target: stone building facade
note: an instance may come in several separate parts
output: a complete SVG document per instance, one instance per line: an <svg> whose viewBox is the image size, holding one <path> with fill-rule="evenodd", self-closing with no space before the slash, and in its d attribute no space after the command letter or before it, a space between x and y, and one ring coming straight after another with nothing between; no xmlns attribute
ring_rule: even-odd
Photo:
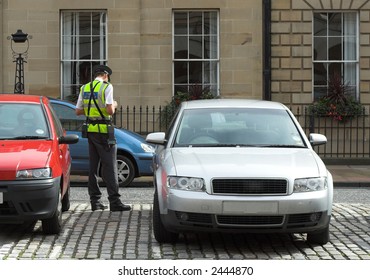
<svg viewBox="0 0 370 280"><path fill-rule="evenodd" d="M356 96L363 103L370 104L370 0L252 0L108 0L104 1L88 0L0 0L0 92L13 92L15 67L8 37L19 29L30 35L28 55L24 73L26 94L37 94L65 98L78 88L80 79L71 84L71 68L80 76L81 67L75 67L77 62L72 62L71 49L68 45L71 36L65 36L65 30L71 27L71 23L66 24L67 15L99 12L104 16L100 18L101 41L100 52L104 49L102 61L113 69L112 82L115 87L115 97L121 105L164 105L173 95L176 89L174 85L187 79L187 85L194 83L211 83L215 93L223 97L267 99L280 101L290 106L311 103L314 98L314 13L331 14L354 12L358 20L354 25L358 26L355 45L357 58L349 62L356 71L355 84ZM179 42L188 42L189 46L179 48L188 52L188 57L183 61L177 60L176 45L185 23L180 20L176 23L177 16L186 15L188 27L194 25L190 17L201 14L197 23L203 24L202 30L194 36L191 30ZM193 50L194 53L203 53L193 65L191 46L198 35L203 37L203 50ZM206 22L209 12L216 15L211 25L216 35L214 40ZM191 72L196 64L203 72L201 80L195 80ZM188 65L187 78L177 74L177 65ZM320 60L319 64L330 65Z"/></svg>
<svg viewBox="0 0 370 280"><path fill-rule="evenodd" d="M271 74L272 72L271 85L272 99L282 102L289 105L298 104L310 104L313 100L313 36L314 32L313 27L313 13L328 12L338 13L339 12L351 12L356 13L358 20L357 52L358 74L357 80L358 86L357 98L364 104L370 104L370 72L369 74L370 66L370 1L366 0L285 0L278 1L271 1L272 5L271 22Z"/></svg>

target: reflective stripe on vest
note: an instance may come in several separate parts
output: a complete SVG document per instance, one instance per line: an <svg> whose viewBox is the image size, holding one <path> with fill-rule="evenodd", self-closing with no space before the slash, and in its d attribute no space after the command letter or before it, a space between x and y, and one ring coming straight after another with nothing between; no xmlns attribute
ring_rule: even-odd
<svg viewBox="0 0 370 280"><path fill-rule="evenodd" d="M91 93L90 94L91 82L83 86L81 90L83 97L84 111L86 116L91 120L102 120L101 115L94 102L93 97L90 102L90 97ZM93 83L94 92L93 93L96 101L102 113L106 120L110 120L111 118L107 112L105 106L105 90L109 84L101 82L97 80L94 80ZM87 132L108 133L107 124L95 124L89 123ZM90 112L88 112L89 101L90 105Z"/></svg>

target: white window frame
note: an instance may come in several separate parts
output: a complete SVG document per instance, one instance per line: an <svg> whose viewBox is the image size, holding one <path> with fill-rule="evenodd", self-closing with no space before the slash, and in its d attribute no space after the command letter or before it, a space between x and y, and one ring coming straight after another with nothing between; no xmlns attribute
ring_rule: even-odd
<svg viewBox="0 0 370 280"><path fill-rule="evenodd" d="M219 10L215 9L189 10L178 10L176 9L172 11L172 74L172 92L173 96L176 94L175 89L176 86L183 86L200 85L192 83L182 84L175 84L175 62L183 61L188 63L197 61L204 62L212 62L216 63L215 83L209 83L213 85L211 91L215 96L219 96L220 80L220 26L220 14ZM188 33L183 36L188 38L187 40L188 44L187 49L189 51L189 37L194 35L189 33L189 12L203 13L208 12L212 12L216 13L217 18L216 19L217 28L216 37L217 37L216 42L217 45L216 50L217 53L216 58L203 59L193 59L189 58L185 59L175 59L175 37L180 35L175 35L175 13L188 13L187 26ZM203 88L209 84L204 84L204 63L202 71L203 75L201 85ZM189 80L189 67L187 70L187 76ZM202 25L202 30L204 30L204 21ZM205 37L203 31L200 36ZM204 55L204 51L202 54Z"/></svg>
<svg viewBox="0 0 370 280"><path fill-rule="evenodd" d="M321 63L329 65L329 64L334 63L348 64L351 63L355 64L355 71L356 79L349 85L355 88L353 96L357 101L359 98L359 36L359 13L356 11L342 11L344 10L336 11L329 11L314 11L313 13L312 28L313 32L312 37L312 81L312 93L313 101L317 100L322 96L315 96L316 90L321 86L315 85L315 63ZM343 40L342 49L342 60L329 60L329 50L327 47L326 60L315 60L315 38L322 38L326 37L327 42L330 38L328 30L329 25L327 22L327 32L326 36L315 36L314 32L315 32L314 26L315 22L315 14L341 14L342 16L341 38L347 38L343 33L343 23L344 25L343 16L345 14L349 14L351 13L356 15L356 22L355 24L356 34L355 42L356 46L355 53L356 51L356 56L354 60L348 60L344 59L345 54L343 52L343 48L345 44L346 40ZM343 76L345 70L341 69L341 74L344 83L350 82ZM328 82L330 73L327 69L327 80ZM321 88L325 89L325 84ZM327 82L326 88L328 84Z"/></svg>
<svg viewBox="0 0 370 280"><path fill-rule="evenodd" d="M87 82L93 78L91 69L94 65L107 63L108 53L108 35L107 24L108 20L107 15L107 10L61 10L60 15L60 34L61 38L60 41L60 70L61 90L60 95L62 99L69 99L74 100L78 94L79 88L83 84L79 67L81 63L86 63L89 72L86 76L91 76L83 82ZM99 26L100 31L98 35L95 34L83 35L78 34L78 22L76 22L75 30L76 34L66 34L64 30L66 27L64 21L64 14L71 13L78 15L80 13L100 13ZM82 59L78 58L79 54L80 41L77 39L84 37L88 37L89 35L91 40L90 43L91 47L90 52L90 58L86 59ZM75 51L77 57L65 57L66 50L65 49L65 39L71 38L75 37L78 41L74 47L71 43L71 53ZM99 58L93 58L93 47L95 43L93 39L95 39L99 36ZM67 69L67 63L75 63L74 68ZM92 25L93 21L91 19L90 25L92 31ZM70 83L65 83L67 79ZM67 88L70 92L65 92ZM64 76L68 74L70 77ZM72 82L74 78L76 82Z"/></svg>

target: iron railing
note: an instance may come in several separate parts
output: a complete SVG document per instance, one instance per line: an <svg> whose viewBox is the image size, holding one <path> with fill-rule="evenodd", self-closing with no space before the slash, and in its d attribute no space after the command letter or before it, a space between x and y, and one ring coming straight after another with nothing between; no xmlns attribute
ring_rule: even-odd
<svg viewBox="0 0 370 280"><path fill-rule="evenodd" d="M329 162L342 161L347 161L350 163L370 163L370 124L369 107L363 107L362 114L342 123L330 117L325 117L309 114L307 107L298 109L294 113L308 136L311 133L318 133L323 134L327 137L328 141L326 145L319 146L315 147L315 151L324 159ZM357 161L350 161L355 159Z"/></svg>
<svg viewBox="0 0 370 280"><path fill-rule="evenodd" d="M370 163L370 124L369 107L364 107L362 114L357 117L345 122L340 122L331 118L325 117L321 117L310 114L306 106L303 106L291 109L307 135L314 132L324 134L328 140L327 144L315 147L316 152L326 161L357 160L353 163L365 162ZM121 128L125 128L145 136L149 133L157 131L166 131L170 121L169 116L174 115L170 112L168 112L166 107L145 106L121 107L116 112L114 119L116 127Z"/></svg>

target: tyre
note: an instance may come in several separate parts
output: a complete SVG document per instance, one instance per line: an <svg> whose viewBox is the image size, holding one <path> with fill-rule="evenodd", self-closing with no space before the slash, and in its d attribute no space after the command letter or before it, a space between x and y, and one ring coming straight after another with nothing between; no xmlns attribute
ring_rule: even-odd
<svg viewBox="0 0 370 280"><path fill-rule="evenodd" d="M46 234L59 234L61 230L62 218L62 208L61 195L59 191L59 195L57 201L57 206L53 216L47 219L42 220L42 224L43 232Z"/></svg>
<svg viewBox="0 0 370 280"><path fill-rule="evenodd" d="M122 187L128 186L131 183L135 177L135 169L134 164L131 159L125 156L117 154L117 159L118 179L119 186Z"/></svg>
<svg viewBox="0 0 370 280"><path fill-rule="evenodd" d="M329 224L325 229L318 231L307 233L307 242L313 244L324 245L329 242L330 239L329 234Z"/></svg>
<svg viewBox="0 0 370 280"><path fill-rule="evenodd" d="M61 211L64 212L69 210L70 208L70 185L68 185L67 190L65 194L62 199L62 207Z"/></svg>
<svg viewBox="0 0 370 280"><path fill-rule="evenodd" d="M155 239L160 243L173 243L177 241L178 237L178 233L174 233L167 230L164 226L161 220L159 206L158 195L157 191L155 191L153 203L153 230Z"/></svg>

